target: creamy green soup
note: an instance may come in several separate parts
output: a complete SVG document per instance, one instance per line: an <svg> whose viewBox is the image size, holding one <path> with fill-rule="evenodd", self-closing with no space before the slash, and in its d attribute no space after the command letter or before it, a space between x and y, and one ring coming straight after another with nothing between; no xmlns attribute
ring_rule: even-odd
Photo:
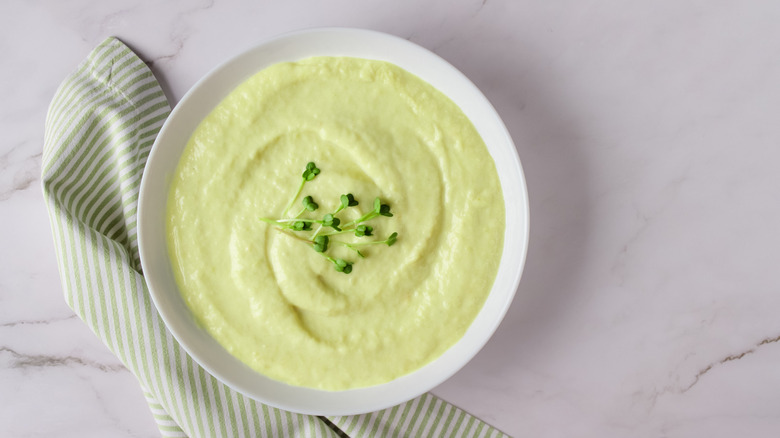
<svg viewBox="0 0 780 438"><path fill-rule="evenodd" d="M230 353L265 376L291 384L333 391L385 383L424 366L458 341L478 314L492 286L502 250L505 221L504 203L495 165L475 127L452 101L427 83L391 63L355 58L321 57L269 66L240 85L201 122L187 145L171 183L167 215L168 246L181 295L201 325ZM345 247L332 244L327 252L355 263L349 275L339 272L308 244L279 231L259 217L280 217L301 181L301 173L309 161L316 162L322 173L307 184L288 216L298 214L303 196L310 195L321 205L311 218L338 208L340 194L351 193L361 203L339 213L343 224L370 210L376 196L391 206L394 217L368 221L378 239L397 231L396 244L365 246L363 259ZM361 239L347 233L339 237L349 242Z"/></svg>

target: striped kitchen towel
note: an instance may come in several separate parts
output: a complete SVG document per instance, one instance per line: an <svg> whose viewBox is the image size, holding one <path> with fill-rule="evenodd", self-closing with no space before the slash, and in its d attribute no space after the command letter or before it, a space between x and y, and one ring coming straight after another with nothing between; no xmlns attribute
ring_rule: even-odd
<svg viewBox="0 0 780 438"><path fill-rule="evenodd" d="M222 384L194 362L166 329L152 302L141 272L138 253L136 214L139 186L145 163L157 133L170 112L170 107L158 83L146 64L116 38L109 38L98 46L57 91L47 115L42 168L43 191L48 208L66 302L138 379L162 435L167 437L302 436L332 437L393 436L504 436L501 432L456 407L428 394L389 409L364 415L327 418L290 413L261 404Z"/></svg>

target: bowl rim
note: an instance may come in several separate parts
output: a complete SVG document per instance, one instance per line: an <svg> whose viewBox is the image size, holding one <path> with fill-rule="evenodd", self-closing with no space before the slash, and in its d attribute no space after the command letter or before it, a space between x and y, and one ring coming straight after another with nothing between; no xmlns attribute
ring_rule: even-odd
<svg viewBox="0 0 780 438"><path fill-rule="evenodd" d="M316 415L353 415L384 409L412 399L439 385L465 366L487 343L499 326L514 299L525 265L529 243L530 213L526 182L516 147L501 117L481 91L460 71L435 53L400 37L372 30L342 27L317 27L288 32L263 40L218 64L192 86L173 109L160 130L149 153L140 185L138 204L138 244L142 270L153 303L168 330L195 362L222 383L251 398L274 407L298 413ZM168 177L159 166L159 157L172 130L183 123L184 111L189 107L195 105L210 83L253 56L262 56L262 49L296 40L316 37L348 38L367 44L382 43L423 58L435 68L444 69L463 90L466 95L472 96L497 130L494 134L510 162L501 164L511 170L513 181L518 184L516 203L510 206L503 178L499 170L507 217L503 251L498 272L486 302L464 336L437 359L419 369L385 384L341 391L327 391L290 385L270 379L244 365L223 366L219 360L239 361L222 348L220 357L211 356L195 343L197 338L187 326L186 318L171 308L171 300L181 299L176 286L171 291L160 282L161 263L167 260L167 244L163 240L164 258L154 252L155 246L160 247L157 237L151 199L161 191L166 199L169 187L166 181L162 190L156 185ZM503 270L511 268L510 275L506 278L502 300L491 304L491 320L482 324L478 339L470 340L469 348L457 356L457 363L431 370L432 365L453 359L447 356L470 335L496 293L496 285ZM270 395L241 381L240 366L245 367L272 390ZM511 219L520 226L511 235L520 239L509 242L510 207L516 216ZM516 266L508 268L504 266L509 246ZM313 403L298 404L295 397L313 398ZM277 395L285 389L294 393L291 397ZM499 163L488 144L489 150L498 170ZM340 54L335 48L329 56L353 56ZM364 58L388 60L383 55ZM437 88L436 81L420 76ZM240 81L227 88L228 92L238 85ZM427 370L423 377L412 378ZM285 60L267 62L271 65ZM288 61L305 57L290 57ZM448 92L441 92L455 100Z"/></svg>

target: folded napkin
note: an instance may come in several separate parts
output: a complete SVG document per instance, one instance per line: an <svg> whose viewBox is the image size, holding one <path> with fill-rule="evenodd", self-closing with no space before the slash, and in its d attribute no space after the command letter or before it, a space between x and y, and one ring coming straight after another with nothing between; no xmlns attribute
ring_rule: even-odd
<svg viewBox="0 0 780 438"><path fill-rule="evenodd" d="M109 38L98 46L57 91L47 115L42 168L43 190L49 213L66 302L138 379L162 435L167 437L302 436L341 437L384 436L506 436L499 431L456 407L428 394L389 409L364 415L325 418L291 413L264 405L222 384L193 361L167 330L151 301L140 267L137 237L136 216L139 187L145 163L155 138L170 111L169 105L157 81L145 63L116 38Z"/></svg>

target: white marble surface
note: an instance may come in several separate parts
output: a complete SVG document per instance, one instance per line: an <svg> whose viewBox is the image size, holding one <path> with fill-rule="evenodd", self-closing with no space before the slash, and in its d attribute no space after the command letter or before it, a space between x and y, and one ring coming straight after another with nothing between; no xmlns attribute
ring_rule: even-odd
<svg viewBox="0 0 780 438"><path fill-rule="evenodd" d="M308 1L274 2L230 1L109 2L96 0L4 1L0 5L0 361L0 436L135 437L159 435L134 379L64 304L39 180L44 116L57 85L106 36L117 35L149 61L173 103L213 65L262 39L292 29L331 25L371 28L405 37L442 55L472 79L496 106L512 133L527 174L532 209L531 244L526 271L515 302L491 343L464 369L434 392L515 436L552 437L772 437L780 435L780 231L780 3L773 1L515 1L511 0L427 1Z"/></svg>

